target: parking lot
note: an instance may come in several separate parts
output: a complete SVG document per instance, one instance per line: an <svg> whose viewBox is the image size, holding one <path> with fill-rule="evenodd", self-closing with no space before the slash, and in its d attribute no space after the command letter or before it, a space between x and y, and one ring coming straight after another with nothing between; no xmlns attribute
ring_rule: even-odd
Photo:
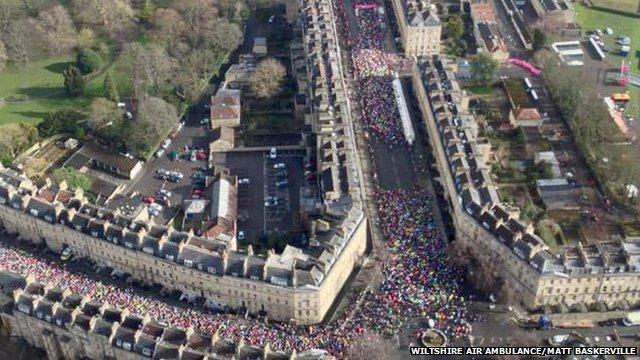
<svg viewBox="0 0 640 360"><path fill-rule="evenodd" d="M123 193L128 194L137 193L143 197L152 195L163 208L153 220L157 223L164 224L173 218L177 213L180 205L191 196L194 189L202 188L202 184L193 178L194 174L203 172L207 167L207 159L192 161L188 155L189 151L185 151L185 145L190 149L200 149L208 153L209 132L208 126L200 123L207 114L202 106L192 111L189 118L181 129L173 138L171 143L160 157L154 157L145 163L140 175L135 179L128 183ZM167 179L161 179L158 175L158 169L182 173L182 177L179 181L173 182ZM162 201L157 193L161 188L170 192L169 202ZM172 160L168 155L175 151L181 155L178 159Z"/></svg>
<svg viewBox="0 0 640 360"><path fill-rule="evenodd" d="M237 151L239 152L215 153L212 157L212 166L223 166L229 168L233 174L237 175L239 180L238 203L238 231L243 231L246 243L259 244L260 237L269 232L287 232L292 230L294 215L299 210L300 196L300 187L305 183L303 168L303 151L279 151L275 159L270 158L268 151Z"/></svg>

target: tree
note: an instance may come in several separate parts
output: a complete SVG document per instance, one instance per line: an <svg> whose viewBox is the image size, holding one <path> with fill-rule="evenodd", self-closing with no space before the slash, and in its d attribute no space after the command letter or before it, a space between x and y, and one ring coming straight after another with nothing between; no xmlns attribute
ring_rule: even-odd
<svg viewBox="0 0 640 360"><path fill-rule="evenodd" d="M44 52L44 46L42 37L34 25L35 19L18 19L10 23L5 31L1 35L6 48L8 57L15 62L25 64L29 62L33 58Z"/></svg>
<svg viewBox="0 0 640 360"><path fill-rule="evenodd" d="M113 81L110 73L107 73L104 80L103 85L103 93L105 97L106 98L110 100L115 102L119 101L119 96L116 84Z"/></svg>
<svg viewBox="0 0 640 360"><path fill-rule="evenodd" d="M80 70L75 66L68 66L63 72L64 80L64 84L65 90L69 96L76 97L82 95L84 88L84 79L82 74Z"/></svg>
<svg viewBox="0 0 640 360"><path fill-rule="evenodd" d="M161 85L173 77L177 64L175 60L169 56L163 48L155 44L146 47L138 43L132 43L125 51L123 55L121 65L125 74L130 74L135 92L142 93L151 90L155 92L159 90Z"/></svg>
<svg viewBox="0 0 640 360"><path fill-rule="evenodd" d="M105 98L96 98L91 102L90 109L90 114L88 120L89 127L95 131L101 128L112 124L122 118L122 114L118 108L116 103Z"/></svg>
<svg viewBox="0 0 640 360"><path fill-rule="evenodd" d="M1 40L0 42L0 71L1 73L4 69L6 65L6 61L8 60L8 57L4 43Z"/></svg>
<svg viewBox="0 0 640 360"><path fill-rule="evenodd" d="M99 70L102 64L102 60L99 54L92 50L87 48L83 48L78 51L76 58L76 65L79 70L85 75L93 72Z"/></svg>
<svg viewBox="0 0 640 360"><path fill-rule="evenodd" d="M37 125L37 129L40 136L44 138L47 137L62 133L74 134L76 130L86 118L86 115L77 111L71 110L62 110L55 112L51 112L44 116L43 120Z"/></svg>
<svg viewBox="0 0 640 360"><path fill-rule="evenodd" d="M74 27L74 24L65 7L61 5L56 5L39 13L35 22L35 26L38 32L43 39L49 54L53 55L66 53L73 48L77 44L78 38L77 33Z"/></svg>
<svg viewBox="0 0 640 360"><path fill-rule="evenodd" d="M257 66L249 81L251 89L258 98L269 98L275 96L281 91L281 87L286 73L284 66L277 60L272 58L268 58L261 61Z"/></svg>
<svg viewBox="0 0 640 360"><path fill-rule="evenodd" d="M474 57L471 61L471 71L479 83L485 86L491 85L497 69L499 65L498 62L489 55L485 53L480 53Z"/></svg>
<svg viewBox="0 0 640 360"><path fill-rule="evenodd" d="M154 29L153 33L156 38L162 39L168 42L169 49L173 49L176 42L182 32L186 26L182 17L175 9L159 8L155 10L155 11L151 20Z"/></svg>
<svg viewBox="0 0 640 360"><path fill-rule="evenodd" d="M532 48L534 52L539 50L545 45L546 41L546 36L545 32L538 28L534 28L532 34Z"/></svg>
<svg viewBox="0 0 640 360"><path fill-rule="evenodd" d="M88 28L83 28L78 32L77 43L80 48L87 48L91 47L94 43L95 39L95 36L94 31Z"/></svg>
<svg viewBox="0 0 640 360"><path fill-rule="evenodd" d="M133 17L134 13L129 0L72 0L72 9L78 21L85 24L98 25L109 28L115 24L122 22L130 21Z"/></svg>
<svg viewBox="0 0 640 360"><path fill-rule="evenodd" d="M149 0L143 0L141 8L138 16L141 21L146 22L150 20L153 14L153 5L151 1Z"/></svg>
<svg viewBox="0 0 640 360"><path fill-rule="evenodd" d="M175 107L164 100L160 98L150 96L143 94L139 103L137 114L135 119L128 134L128 143L132 148L142 154L148 154L167 135L176 124L178 118Z"/></svg>
<svg viewBox="0 0 640 360"><path fill-rule="evenodd" d="M208 47L213 53L216 58L222 54L225 55L236 48L240 43L242 39L242 31L238 25L230 22L223 18L216 18L211 21L208 21L204 27L205 31L202 37L203 44Z"/></svg>
<svg viewBox="0 0 640 360"><path fill-rule="evenodd" d="M54 180L58 183L65 181L70 188L75 189L81 189L87 191L91 189L91 182L88 177L84 174L73 168L64 167L54 170L53 175Z"/></svg>
<svg viewBox="0 0 640 360"><path fill-rule="evenodd" d="M3 159L3 164L7 163L4 158L7 157L9 163L21 152L26 149L34 143L35 143L38 137L38 133L35 127L29 124L11 123L0 127L0 153Z"/></svg>
<svg viewBox="0 0 640 360"><path fill-rule="evenodd" d="M462 19L459 15L454 15L449 18L446 23L445 28L448 36L454 40L458 40L463 36L464 32L464 23Z"/></svg>

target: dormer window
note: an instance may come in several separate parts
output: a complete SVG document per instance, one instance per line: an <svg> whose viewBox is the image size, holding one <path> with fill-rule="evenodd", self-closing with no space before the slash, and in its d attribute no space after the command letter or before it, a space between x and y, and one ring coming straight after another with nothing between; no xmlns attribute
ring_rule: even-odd
<svg viewBox="0 0 640 360"><path fill-rule="evenodd" d="M126 247L131 249L133 248L133 244L128 242L126 243L125 244Z"/></svg>
<svg viewBox="0 0 640 360"><path fill-rule="evenodd" d="M198 269L201 270L203 269L203 267L201 263L198 263L197 266Z"/></svg>
<svg viewBox="0 0 640 360"><path fill-rule="evenodd" d="M18 209L20 209L20 204L16 202L15 202L12 204L13 208Z"/></svg>
<svg viewBox="0 0 640 360"><path fill-rule="evenodd" d="M207 270L208 272L213 274L215 273L215 269L212 267L208 267Z"/></svg>
<svg viewBox="0 0 640 360"><path fill-rule="evenodd" d="M165 259L170 260L168 261L172 261L174 260L174 256L172 255L167 254L166 256L165 254Z"/></svg>
<svg viewBox="0 0 640 360"><path fill-rule="evenodd" d="M152 352L151 349L147 348L143 348L142 351L143 355L148 356L148 357L152 356Z"/></svg>
<svg viewBox="0 0 640 360"><path fill-rule="evenodd" d="M44 217L46 221L51 222L53 223L54 221L53 217L51 215L47 215Z"/></svg>
<svg viewBox="0 0 640 360"><path fill-rule="evenodd" d="M98 237L98 232L96 231L92 231L91 234L93 237Z"/></svg>
<svg viewBox="0 0 640 360"><path fill-rule="evenodd" d="M38 210L36 209L30 209L30 214L36 217L38 216Z"/></svg>
<svg viewBox="0 0 640 360"><path fill-rule="evenodd" d="M83 227L80 225L75 225L75 229L79 231L82 231Z"/></svg>
<svg viewBox="0 0 640 360"><path fill-rule="evenodd" d="M127 350L131 350L131 343L125 342L123 342L123 348Z"/></svg>
<svg viewBox="0 0 640 360"><path fill-rule="evenodd" d="M190 260L184 260L184 265L188 267L192 267L193 266L193 262Z"/></svg>
<svg viewBox="0 0 640 360"><path fill-rule="evenodd" d="M61 319L56 319L56 321L55 321L58 326L63 326L63 323Z"/></svg>
<svg viewBox="0 0 640 360"><path fill-rule="evenodd" d="M154 252L155 251L151 248L149 247L145 247L141 250L144 250L142 251L149 254L153 254Z"/></svg>
<svg viewBox="0 0 640 360"><path fill-rule="evenodd" d="M0 204L5 204L6 202L6 198L4 197L0 197Z"/></svg>

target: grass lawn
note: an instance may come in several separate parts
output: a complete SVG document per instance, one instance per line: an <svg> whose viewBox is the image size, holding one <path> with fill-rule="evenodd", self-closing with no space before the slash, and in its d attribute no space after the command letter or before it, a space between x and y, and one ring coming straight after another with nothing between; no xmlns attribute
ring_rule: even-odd
<svg viewBox="0 0 640 360"><path fill-rule="evenodd" d="M470 91L472 93L478 95L487 95L493 93L493 89L494 90L492 86L474 85L466 88L465 89Z"/></svg>
<svg viewBox="0 0 640 360"><path fill-rule="evenodd" d="M603 36L606 45L610 51L607 55L606 61L615 66L619 66L623 60L630 62L630 71L635 74L640 74L640 58L636 57L636 51L640 50L640 19L635 17L619 15L588 8L578 3L575 3L575 8L577 12L577 20L584 30L593 30L597 28L602 29L609 27L615 32L612 36ZM635 116L636 118L640 118L640 87L629 85L628 88L632 99L629 105L628 113ZM631 40L631 52L626 58L618 55L618 51L621 47L616 42L617 37L622 35L628 36ZM601 3L608 2L619 4L628 2L633 3L638 6L638 0L600 0Z"/></svg>
<svg viewBox="0 0 640 360"><path fill-rule="evenodd" d="M4 106L0 106L0 125L17 122L38 124L46 113L68 107L83 108L87 106L93 98L102 95L103 73L86 83L84 95L78 98L69 98L64 91L62 71L72 59L68 57L54 57L43 60L33 62L24 67L13 69L8 69L0 74L0 99L18 95L28 95L28 101L5 102Z"/></svg>
<svg viewBox="0 0 640 360"><path fill-rule="evenodd" d="M596 6L622 11L631 12L637 12L639 7L639 0L592 0L592 3Z"/></svg>

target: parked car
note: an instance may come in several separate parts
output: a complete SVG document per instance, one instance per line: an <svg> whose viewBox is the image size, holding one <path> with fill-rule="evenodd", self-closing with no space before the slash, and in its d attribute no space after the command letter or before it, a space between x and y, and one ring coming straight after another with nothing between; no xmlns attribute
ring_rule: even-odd
<svg viewBox="0 0 640 360"><path fill-rule="evenodd" d="M160 149L156 151L155 156L157 158L161 158L165 151L164 149Z"/></svg>
<svg viewBox="0 0 640 360"><path fill-rule="evenodd" d="M274 196L267 196L265 199L265 206L268 207L272 207L277 205L278 203L277 198Z"/></svg>
<svg viewBox="0 0 640 360"><path fill-rule="evenodd" d="M249 184L250 182L249 178L242 178L238 180L238 184L243 185Z"/></svg>
<svg viewBox="0 0 640 360"><path fill-rule="evenodd" d="M284 180L276 182L276 186L280 188L286 187L288 185L288 181L287 180Z"/></svg>
<svg viewBox="0 0 640 360"><path fill-rule="evenodd" d="M548 339L548 343L553 346L558 346L560 345L569 338L569 335L562 334L564 335L555 335L551 337Z"/></svg>
<svg viewBox="0 0 640 360"><path fill-rule="evenodd" d="M277 151L275 147L272 147L270 150L269 154L269 158L274 159L277 157Z"/></svg>
<svg viewBox="0 0 640 360"><path fill-rule="evenodd" d="M282 169L286 169L286 164L282 163L276 163L278 164L274 164L274 169L280 170Z"/></svg>
<svg viewBox="0 0 640 360"><path fill-rule="evenodd" d="M238 231L237 238L237 240L241 241L245 240L245 235L244 231Z"/></svg>
<svg viewBox="0 0 640 360"><path fill-rule="evenodd" d="M202 161L207 159L207 155L205 151L199 151L197 152L196 153L196 159Z"/></svg>
<svg viewBox="0 0 640 360"><path fill-rule="evenodd" d="M161 147L163 149L167 149L171 143L172 142L171 139L166 139L162 142Z"/></svg>
<svg viewBox="0 0 640 360"><path fill-rule="evenodd" d="M142 200L143 202L147 204L151 204L155 202L155 198L152 196L145 196Z"/></svg>
<svg viewBox="0 0 640 360"><path fill-rule="evenodd" d="M73 252L71 248L69 247L65 247L62 252L60 258L61 260L66 261L73 257Z"/></svg>

